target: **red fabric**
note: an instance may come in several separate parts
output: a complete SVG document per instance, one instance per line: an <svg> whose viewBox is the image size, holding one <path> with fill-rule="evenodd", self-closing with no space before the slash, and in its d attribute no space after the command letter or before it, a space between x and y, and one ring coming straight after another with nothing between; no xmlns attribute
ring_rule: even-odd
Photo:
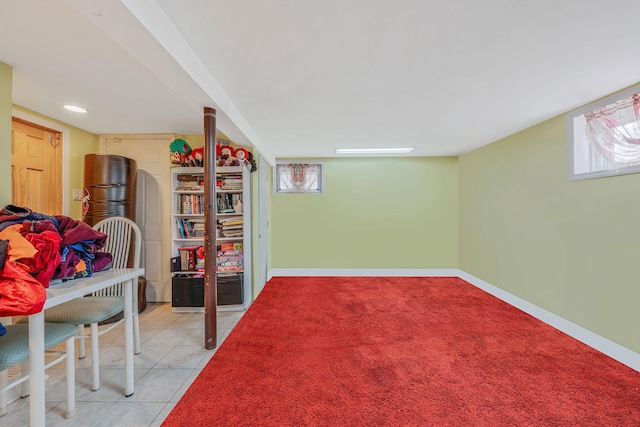
<svg viewBox="0 0 640 427"><path fill-rule="evenodd" d="M28 233L25 237L38 251L34 257L21 259L21 262L29 267L31 272L35 273L35 277L44 287L49 287L49 283L61 259L60 248L61 237L57 232L49 231L43 231L39 233Z"/></svg>
<svg viewBox="0 0 640 427"><path fill-rule="evenodd" d="M0 270L0 317L11 316L28 315L41 312L46 299L46 291L43 285L22 268L18 266L13 262L6 262L3 270Z"/></svg>
<svg viewBox="0 0 640 427"><path fill-rule="evenodd" d="M458 278L340 277L273 277L164 422L163 427L188 426L306 426L640 426L640 373L585 345Z"/></svg>

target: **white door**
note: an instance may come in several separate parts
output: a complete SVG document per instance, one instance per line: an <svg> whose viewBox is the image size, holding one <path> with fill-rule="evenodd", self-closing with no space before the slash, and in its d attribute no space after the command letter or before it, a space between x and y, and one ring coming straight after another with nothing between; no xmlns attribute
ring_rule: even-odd
<svg viewBox="0 0 640 427"><path fill-rule="evenodd" d="M268 172L270 167L264 159L260 156L258 169L259 177L258 211L259 217L259 251L258 294L261 292L267 281L267 265L268 243L268 219L267 215L268 211L268 190L269 192Z"/></svg>
<svg viewBox="0 0 640 427"><path fill-rule="evenodd" d="M171 228L170 219L171 181L169 145L175 138L175 134L153 134L147 135L137 134L135 135L101 135L104 153L118 155L133 159L137 162L137 183L136 222L141 229L143 238L142 261L147 281L147 300L151 302L171 302L170 262L171 254Z"/></svg>

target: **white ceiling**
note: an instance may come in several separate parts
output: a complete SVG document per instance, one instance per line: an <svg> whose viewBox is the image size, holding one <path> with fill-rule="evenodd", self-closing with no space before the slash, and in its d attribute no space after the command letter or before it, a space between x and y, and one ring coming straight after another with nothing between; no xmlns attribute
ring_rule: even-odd
<svg viewBox="0 0 640 427"><path fill-rule="evenodd" d="M13 67L13 103L94 133L203 133L203 106L218 110L218 128L240 145L253 145L269 159L288 157L332 157L336 147L416 147L411 156L457 155L484 145L640 81L640 57L638 53L640 1L636 0L376 0L1 0L0 5L0 60ZM87 106L89 114L82 116L61 109L66 102Z"/></svg>

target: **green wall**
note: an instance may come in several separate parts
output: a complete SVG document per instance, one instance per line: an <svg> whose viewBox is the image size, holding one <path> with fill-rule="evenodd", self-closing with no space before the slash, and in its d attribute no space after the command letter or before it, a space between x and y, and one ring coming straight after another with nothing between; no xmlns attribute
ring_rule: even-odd
<svg viewBox="0 0 640 427"><path fill-rule="evenodd" d="M394 268L407 269L456 268L458 249L458 177L457 159L452 157L435 158L321 158L325 165L325 194L274 194L271 199L271 268Z"/></svg>
<svg viewBox="0 0 640 427"><path fill-rule="evenodd" d="M0 62L0 208L11 203L11 178L12 174L11 169L11 121L12 99L12 67L4 63Z"/></svg>
<svg viewBox="0 0 640 427"><path fill-rule="evenodd" d="M460 269L630 349L640 351L637 328L640 323L640 289L638 285L640 229L637 225L640 212L640 174L568 182L565 116L560 116L459 157L460 205L460 250L459 261Z"/></svg>

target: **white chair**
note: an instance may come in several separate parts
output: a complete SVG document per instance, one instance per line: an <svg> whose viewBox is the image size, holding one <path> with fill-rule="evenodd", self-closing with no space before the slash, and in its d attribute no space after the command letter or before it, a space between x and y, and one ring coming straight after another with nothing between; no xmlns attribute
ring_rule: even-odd
<svg viewBox="0 0 640 427"><path fill-rule="evenodd" d="M140 268L140 263L142 242L141 231L135 222L125 217L112 217L101 220L93 226L94 229L108 235L103 251L111 253L113 257L113 268ZM134 352L136 355L141 352L140 346L139 327L138 298L137 281L134 281L133 298ZM123 283L110 287L93 294L97 296L121 296L124 294ZM85 351L82 346L81 351ZM118 324L124 321L120 320Z"/></svg>
<svg viewBox="0 0 640 427"><path fill-rule="evenodd" d="M77 325L79 344L79 358L85 357L84 339L91 338L93 380L92 387L94 391L99 389L100 385L99 372L99 348L98 337L119 325L124 319L112 323L107 327L99 329L98 324L124 311L123 284L119 283L87 298L79 298L45 310L45 322L70 324ZM108 235L103 251L111 253L113 257L113 268L139 267L142 241L140 229L132 220L122 217L111 217L98 222L93 228ZM137 281L133 282L133 307L134 353L139 354L140 348ZM90 335L85 335L85 324L90 324Z"/></svg>
<svg viewBox="0 0 640 427"><path fill-rule="evenodd" d="M17 324L15 325L4 325L8 333L0 338L0 416L7 414L7 394L8 390L22 383L21 397L25 397L29 394L27 384L28 376L29 338L28 324ZM45 323L45 349L49 349L61 343L66 341L66 352L46 352L50 354L57 354L56 358L45 366L45 370L66 358L66 411L65 418L71 418L76 415L75 400L75 375L74 352L74 338L78 330L74 325ZM8 369L22 363L22 376L8 384Z"/></svg>

